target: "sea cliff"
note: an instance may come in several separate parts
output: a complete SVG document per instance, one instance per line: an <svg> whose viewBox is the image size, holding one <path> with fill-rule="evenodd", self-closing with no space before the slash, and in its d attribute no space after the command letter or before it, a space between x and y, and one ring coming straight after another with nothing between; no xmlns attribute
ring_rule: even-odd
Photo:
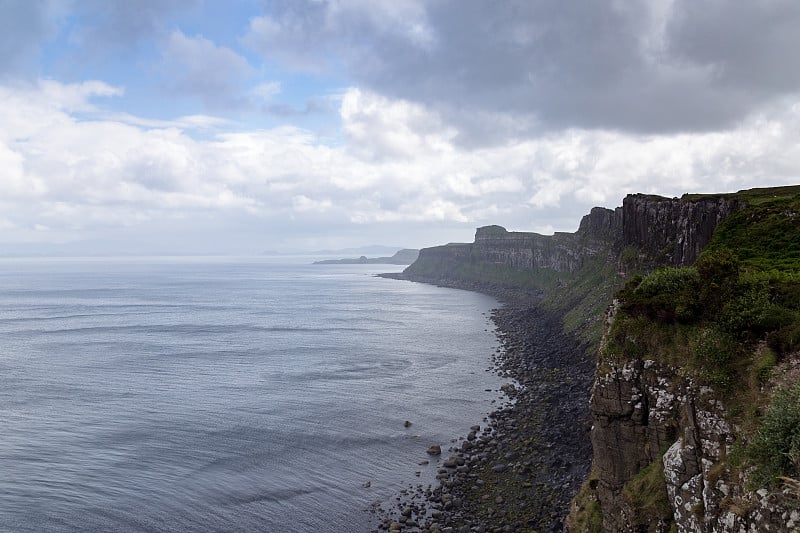
<svg viewBox="0 0 800 533"><path fill-rule="evenodd" d="M478 228L474 242L422 249L418 259L399 277L515 296L517 313L534 308L560 320L561 332L575 340L571 362L590 360L595 377L584 393L573 389L563 405L582 400L591 428L591 472L568 508L559 509L569 531L789 531L800 526L797 476L800 456L800 428L800 224L800 186L711 195L684 195L681 199L631 194L615 209L595 208L583 218L577 231L546 236L490 226ZM528 493L528 514L497 511L473 521L467 509L446 523L453 527L500 527L511 532L529 527L560 529L561 519L538 512L542 490ZM540 375L527 375L522 388L559 389ZM496 475L478 491L492 502L503 485ZM557 443L541 442L522 448L530 462ZM770 442L764 428L771 423L790 427ZM532 408L530 419L541 418L541 412Z"/></svg>
<svg viewBox="0 0 800 533"><path fill-rule="evenodd" d="M597 207L583 218L576 233L557 232L550 237L530 232L510 232L498 225L477 228L474 243L457 243L422 249L418 259L406 272L409 277L418 276L445 279L484 280L490 277L492 269L527 271L545 269L561 273L574 273L580 270L588 260L604 251L618 236L621 223L621 209L611 210Z"/></svg>

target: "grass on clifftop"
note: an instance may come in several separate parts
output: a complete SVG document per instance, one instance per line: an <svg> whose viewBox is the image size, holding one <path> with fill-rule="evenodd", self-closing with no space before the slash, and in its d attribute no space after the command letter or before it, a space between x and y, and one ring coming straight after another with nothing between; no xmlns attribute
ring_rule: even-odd
<svg viewBox="0 0 800 533"><path fill-rule="evenodd" d="M777 198L783 198L800 195L800 184L793 186L785 186L762 188L756 188L730 193L694 194L684 194L681 198L682 200L695 201L711 198L727 198L736 199L752 206L767 202Z"/></svg>
<svg viewBox="0 0 800 533"><path fill-rule="evenodd" d="M774 269L796 271L800 270L800 195L789 197L777 197L770 199L762 199L758 203L733 214L728 217L715 233L708 250L734 249L742 264L763 270Z"/></svg>

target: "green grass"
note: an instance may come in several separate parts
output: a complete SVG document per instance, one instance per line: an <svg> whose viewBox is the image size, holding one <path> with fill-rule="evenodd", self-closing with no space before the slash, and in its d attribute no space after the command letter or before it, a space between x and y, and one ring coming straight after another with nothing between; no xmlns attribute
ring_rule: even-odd
<svg viewBox="0 0 800 533"><path fill-rule="evenodd" d="M753 479L753 487L776 485L780 476L795 478L800 475L800 382L790 387L780 389L776 391L761 421L760 426L745 449L744 454L746 458L755 468Z"/></svg>
<svg viewBox="0 0 800 533"><path fill-rule="evenodd" d="M706 199L721 198L735 199L746 203L749 205L757 205L771 201L777 198L784 198L794 196L800 194L800 185L795 186L787 186L764 188L756 188L730 193L694 194L684 194L680 199L690 201L697 201Z"/></svg>
<svg viewBox="0 0 800 533"><path fill-rule="evenodd" d="M727 248L735 251L739 259L744 265L762 270L775 270L800 271L800 199L800 193L793 196L781 196L769 199L763 198L726 218L716 231L707 249L711 251Z"/></svg>
<svg viewBox="0 0 800 533"><path fill-rule="evenodd" d="M567 524L570 531L589 533L603 533L602 514L602 510L594 488L597 482L597 474L593 471L587 480L581 487L573 500L570 513L567 519Z"/></svg>
<svg viewBox="0 0 800 533"><path fill-rule="evenodd" d="M588 350L595 354L603 333L603 318L605 310L611 302L613 294L621 287L622 281L616 270L616 262L608 260L610 254L607 250L588 260L581 270L568 282L554 288L545 302L545 306L554 311L563 315L564 331L574 335L585 344Z"/></svg>
<svg viewBox="0 0 800 533"><path fill-rule="evenodd" d="M623 490L623 496L633 511L632 524L637 531L653 531L660 524L666 524L672 522L672 509L667 492L662 463L659 458L642 470L626 484Z"/></svg>

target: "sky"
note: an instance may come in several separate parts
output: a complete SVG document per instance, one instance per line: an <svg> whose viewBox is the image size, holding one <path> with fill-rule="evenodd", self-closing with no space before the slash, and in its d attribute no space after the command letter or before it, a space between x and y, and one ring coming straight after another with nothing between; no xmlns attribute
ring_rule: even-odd
<svg viewBox="0 0 800 533"><path fill-rule="evenodd" d="M673 197L688 192L721 192L800 183L800 2L793 0L501 0L0 0L0 254L257 254L267 250L300 251L378 244L411 247L471 241L476 227L495 223L516 231L573 231L592 206L618 207L626 194L641 192Z"/></svg>

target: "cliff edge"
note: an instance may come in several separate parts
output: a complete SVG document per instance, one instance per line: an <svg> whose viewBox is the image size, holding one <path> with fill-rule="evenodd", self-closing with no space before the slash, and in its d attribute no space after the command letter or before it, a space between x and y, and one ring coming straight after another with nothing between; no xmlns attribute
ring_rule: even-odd
<svg viewBox="0 0 800 533"><path fill-rule="evenodd" d="M580 350L597 361L590 403L593 472L571 504L568 531L793 531L800 527L800 326L800 186L674 198L633 194L616 209L595 208L583 218L577 231L546 236L490 226L477 229L474 242L426 248L402 276L408 279L494 291L524 289L533 303L561 316L565 332L580 340Z"/></svg>

